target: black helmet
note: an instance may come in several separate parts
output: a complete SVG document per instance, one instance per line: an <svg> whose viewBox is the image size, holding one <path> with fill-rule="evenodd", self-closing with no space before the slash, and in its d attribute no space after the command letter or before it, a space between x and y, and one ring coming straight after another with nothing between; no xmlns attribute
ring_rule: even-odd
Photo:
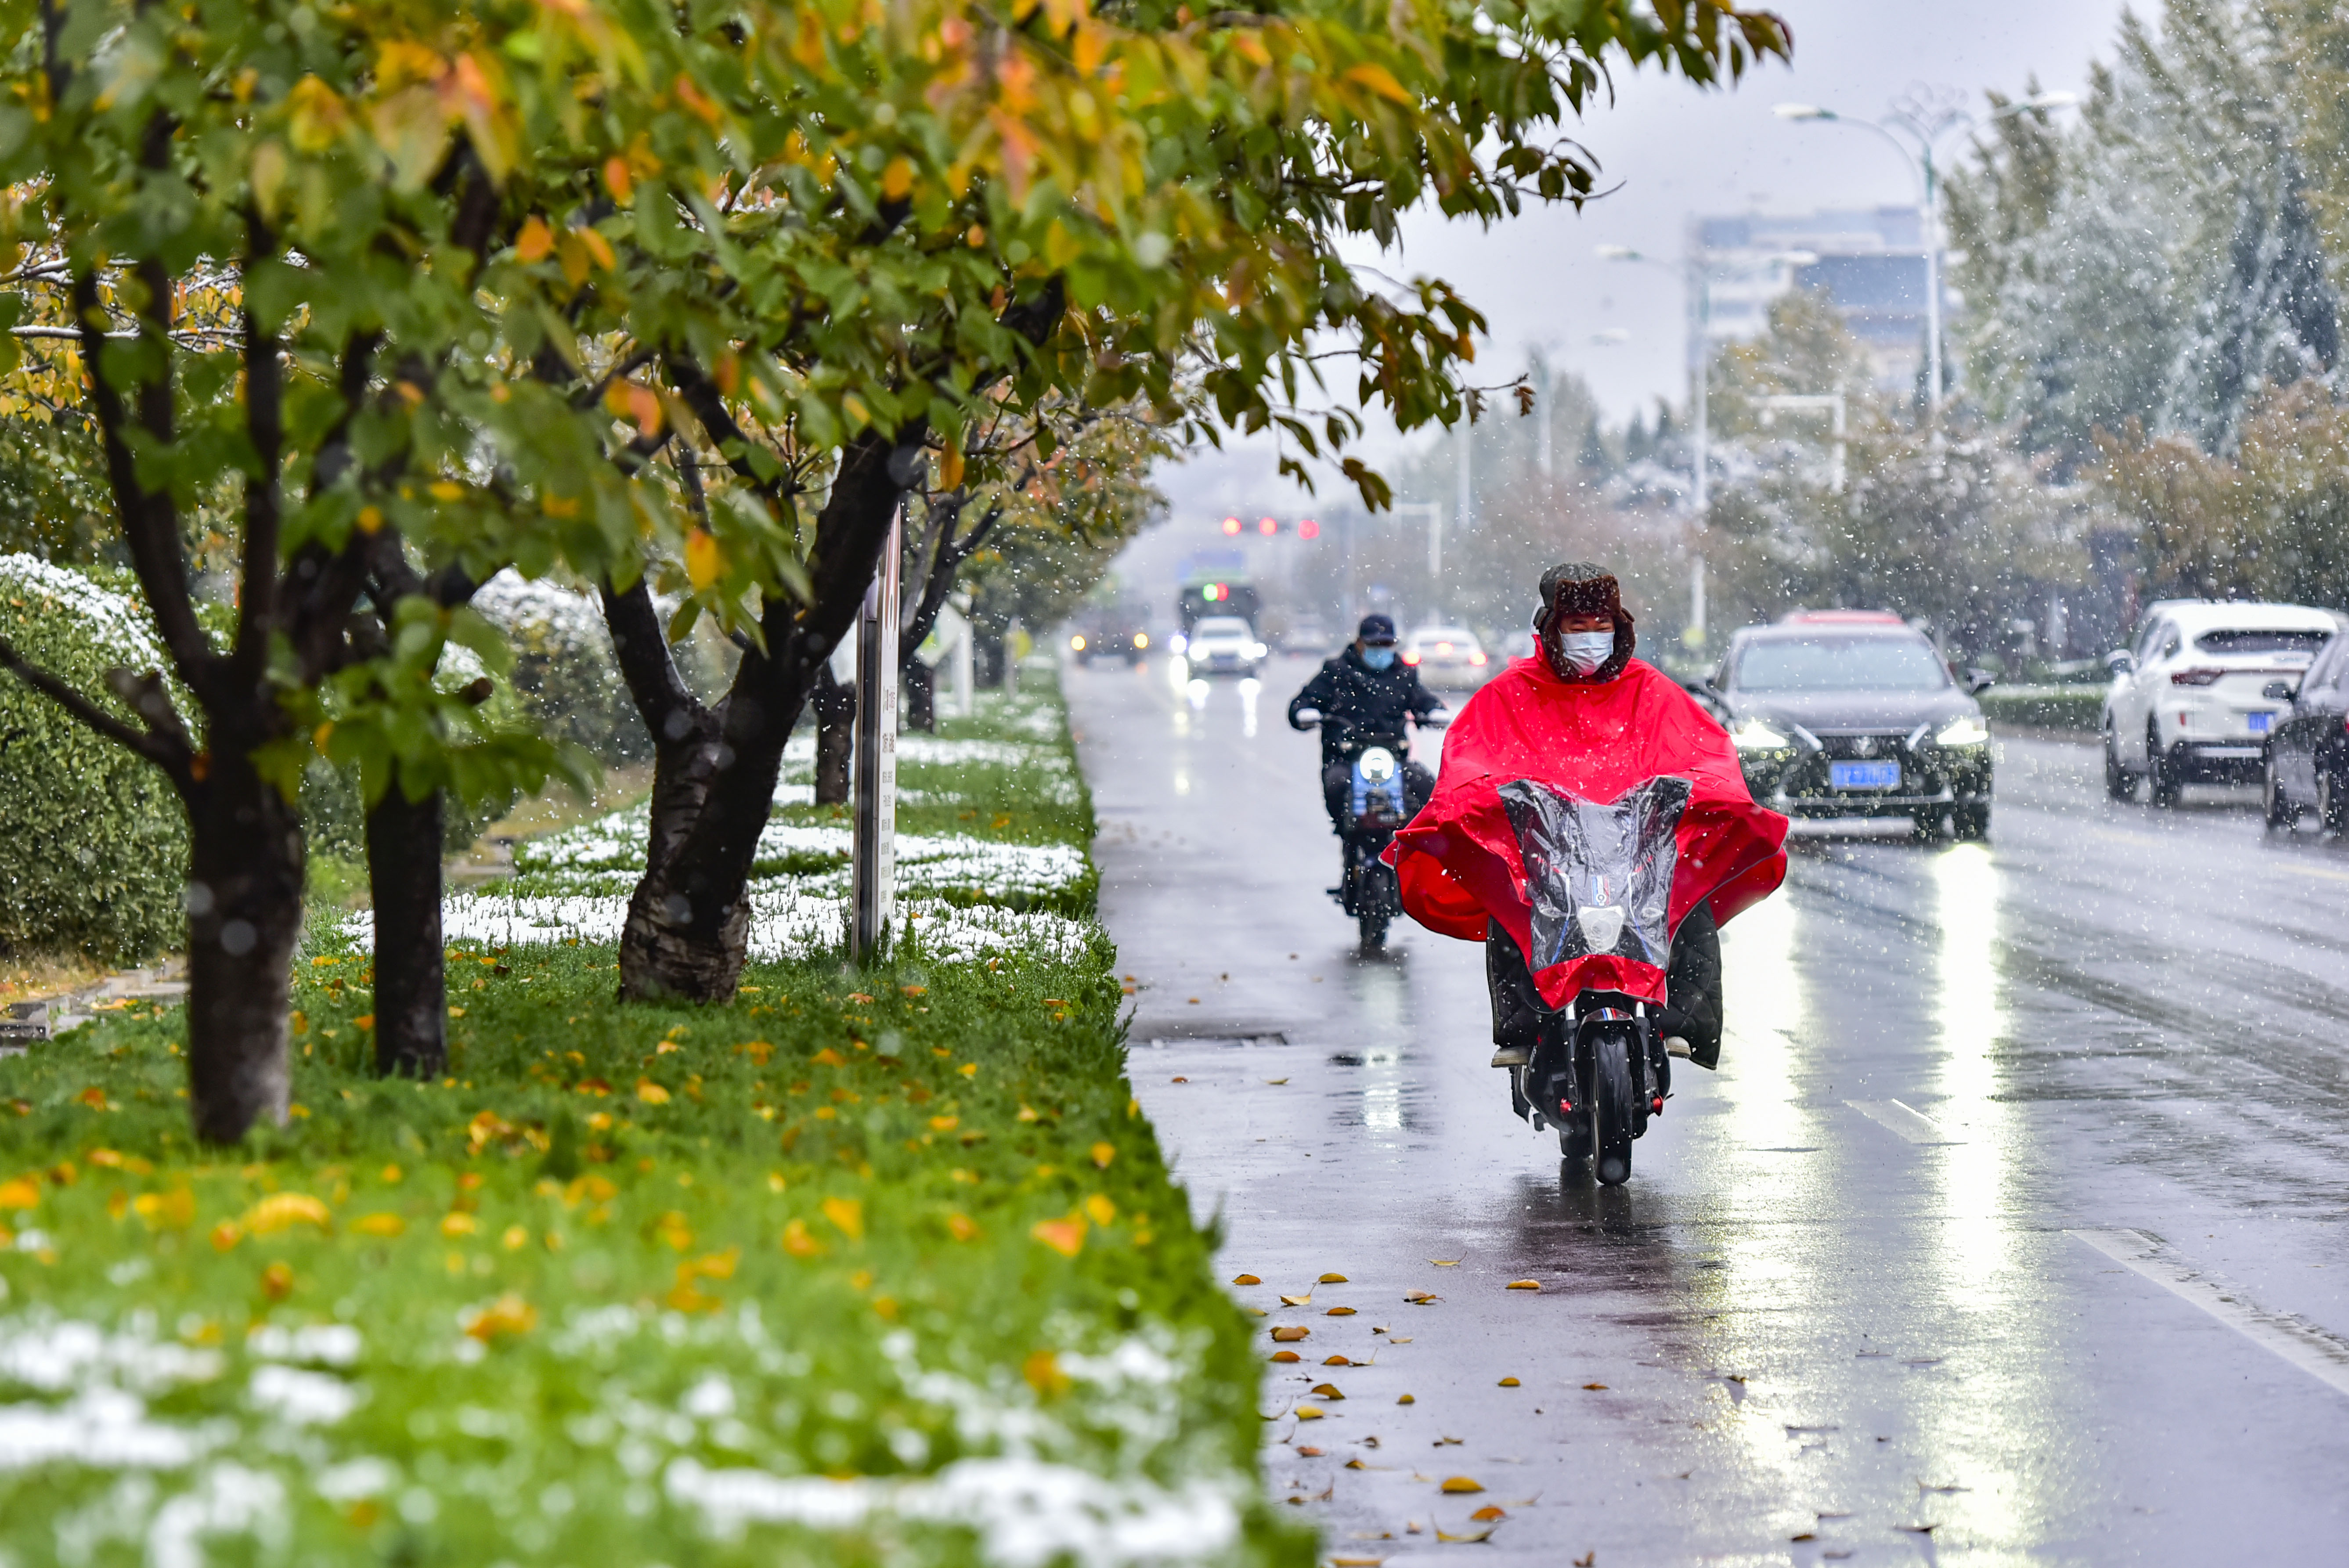
<svg viewBox="0 0 2349 1568"><path fill-rule="evenodd" d="M1359 624L1357 634L1360 641L1369 645L1392 645L1396 640L1397 634L1394 621L1387 614L1375 613L1364 616Z"/></svg>

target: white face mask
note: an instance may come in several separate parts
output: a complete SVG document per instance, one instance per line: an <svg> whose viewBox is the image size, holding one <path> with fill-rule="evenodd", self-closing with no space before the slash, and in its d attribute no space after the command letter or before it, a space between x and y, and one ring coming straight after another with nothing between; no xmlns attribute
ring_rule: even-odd
<svg viewBox="0 0 2349 1568"><path fill-rule="evenodd" d="M1605 632L1560 634L1557 640L1561 656L1581 675L1588 676L1608 661L1615 647L1615 634L1610 630Z"/></svg>

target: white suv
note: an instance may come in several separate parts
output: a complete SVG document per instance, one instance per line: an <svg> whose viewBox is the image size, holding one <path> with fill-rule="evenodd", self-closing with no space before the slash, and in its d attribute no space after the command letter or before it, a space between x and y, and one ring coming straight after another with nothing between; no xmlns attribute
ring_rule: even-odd
<svg viewBox="0 0 2349 1568"><path fill-rule="evenodd" d="M2133 799L2138 777L2148 779L2155 804L2173 805L2188 782L2256 782L2261 775L2263 750L2278 714L2290 706L2264 695L2271 682L2297 680L2334 632L2337 620L2326 611L2297 605L2205 601L2163 601L2149 607L2130 648L2107 655L2114 678L2102 707L2106 790L2114 799Z"/></svg>

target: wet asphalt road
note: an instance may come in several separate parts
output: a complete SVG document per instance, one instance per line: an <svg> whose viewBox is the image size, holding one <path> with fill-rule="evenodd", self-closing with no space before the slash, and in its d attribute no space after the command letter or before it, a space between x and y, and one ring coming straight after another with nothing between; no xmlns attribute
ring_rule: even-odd
<svg viewBox="0 0 2349 1568"><path fill-rule="evenodd" d="M1992 844L1928 847L1845 833L1800 838L1787 887L1723 931L1729 1035L1718 1075L1680 1065L1674 1101L1638 1146L1630 1184L1607 1191L1562 1174L1554 1140L1516 1119L1491 1051L1479 949L1401 923L1384 957L1358 958L1350 923L1324 894L1339 859L1314 788L1315 742L1280 717L1311 664L1275 659L1259 692L1218 680L1196 707L1160 664L1070 671L1066 683L1100 820L1103 914L1135 984L1132 1075L1200 1215L1222 1215L1225 1272L1262 1276L1235 1296L1309 1333L1300 1364L1266 1367L1266 1482L1325 1526L1324 1561L1648 1563L2349 1563L2349 844L2264 836L2248 792L2191 791L2182 810L2105 801L2093 748L2003 740ZM1486 1504L1506 1512L1482 1546L1442 1542Z"/></svg>

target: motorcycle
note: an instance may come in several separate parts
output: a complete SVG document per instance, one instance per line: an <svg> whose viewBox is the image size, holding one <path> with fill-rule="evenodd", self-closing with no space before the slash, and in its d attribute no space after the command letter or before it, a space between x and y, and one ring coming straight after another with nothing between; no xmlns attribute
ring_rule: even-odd
<svg viewBox="0 0 2349 1568"><path fill-rule="evenodd" d="M1403 912L1395 870L1380 858L1410 816L1403 771L1410 749L1403 735L1380 733L1324 718L1314 709L1303 709L1297 717L1309 726L1341 726L1335 732L1339 758L1349 767L1348 824L1341 835L1342 862L1340 884L1326 891L1357 923L1361 949L1367 954L1382 950L1391 923Z"/></svg>
<svg viewBox="0 0 2349 1568"><path fill-rule="evenodd" d="M1630 983L1654 992L1670 959L1669 900L1677 854L1675 830L1692 793L1689 780L1664 776L1637 786L1611 803L1598 804L1524 779L1498 791L1518 841L1530 890L1533 972L1580 958L1586 984L1559 1009L1546 1004L1530 1060L1510 1068L1513 1107L1537 1131L1555 1128L1566 1161L1592 1160L1599 1182L1619 1186L1631 1173L1631 1148L1671 1098L1671 1051L1659 1022L1657 1003L1619 987Z"/></svg>

